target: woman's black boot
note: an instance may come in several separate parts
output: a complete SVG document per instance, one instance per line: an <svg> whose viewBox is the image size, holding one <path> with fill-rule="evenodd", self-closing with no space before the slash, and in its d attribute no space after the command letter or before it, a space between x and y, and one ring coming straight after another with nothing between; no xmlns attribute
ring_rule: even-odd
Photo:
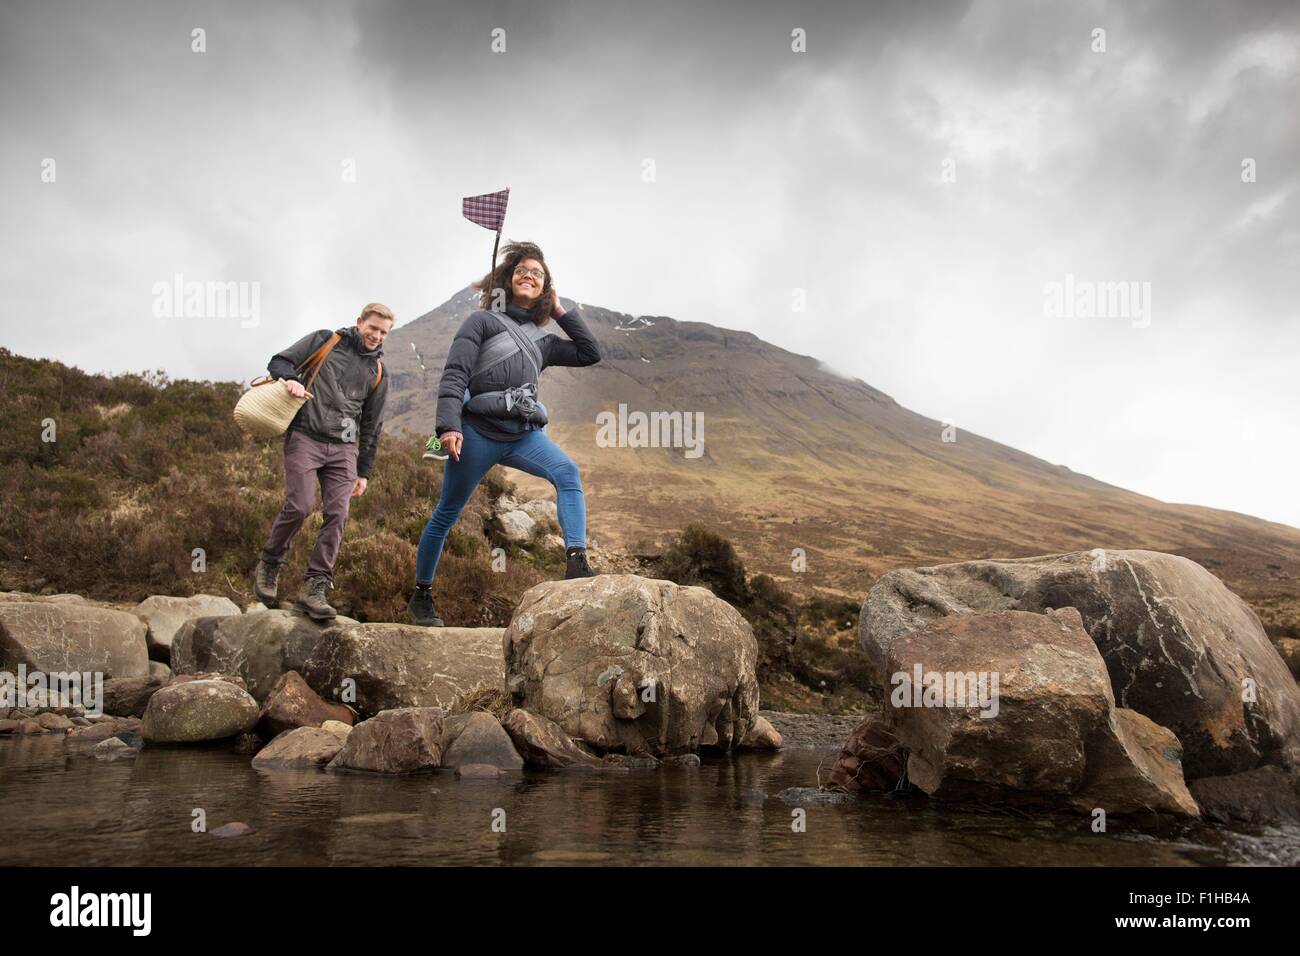
<svg viewBox="0 0 1300 956"><path fill-rule="evenodd" d="M408 613L413 623L419 626L428 627L440 627L444 626L442 619L438 616L433 600L431 587L421 587L417 585L408 603Z"/></svg>
<svg viewBox="0 0 1300 956"><path fill-rule="evenodd" d="M596 576L596 572L591 568L587 560L586 549L582 547L571 547L566 550L566 567L565 580Z"/></svg>

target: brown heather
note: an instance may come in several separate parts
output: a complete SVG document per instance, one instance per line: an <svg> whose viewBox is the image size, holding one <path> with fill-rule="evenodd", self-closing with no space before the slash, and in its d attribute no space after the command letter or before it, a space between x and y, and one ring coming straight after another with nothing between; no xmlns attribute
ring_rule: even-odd
<svg viewBox="0 0 1300 956"><path fill-rule="evenodd" d="M0 590L75 592L96 600L136 602L152 594L218 593L245 605L253 600L248 579L268 530L283 501L281 442L248 439L234 425L230 412L241 391L237 383L174 381L161 374L94 376L54 361L27 359L0 348L0 391L5 397L0 443ZM749 576L731 544L706 527L690 524L659 558L641 563L645 574L707 587L736 606L754 626L760 648L759 671L765 705L783 710L860 711L867 703L865 662L856 642L857 601L817 597L801 604L766 575ZM385 433L366 494L353 502L330 599L342 614L364 621L404 621L418 538L439 493L441 466L421 460L422 435ZM563 554L510 548L504 574L491 571L490 502L516 489L501 469L492 469L446 542L435 589L443 619L458 626L505 626L525 589L563 576ZM282 597L300 581L321 517L310 517L292 546L282 580ZM504 701L486 692L462 701L458 709L499 711ZM56 421L57 442L41 442L44 418ZM191 570L196 547L206 554L206 572Z"/></svg>

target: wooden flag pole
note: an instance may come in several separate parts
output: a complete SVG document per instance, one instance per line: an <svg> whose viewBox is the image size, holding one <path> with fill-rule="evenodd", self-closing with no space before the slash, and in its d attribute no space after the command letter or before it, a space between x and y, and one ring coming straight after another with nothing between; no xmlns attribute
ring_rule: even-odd
<svg viewBox="0 0 1300 956"><path fill-rule="evenodd" d="M500 233L499 228L496 233L496 237L494 241L494 247L492 255L492 261L489 273L490 278L494 276L498 252Z"/></svg>
<svg viewBox="0 0 1300 956"><path fill-rule="evenodd" d="M462 198L462 215L476 224L485 228L493 228L495 232L494 244L489 274L489 283L494 278L499 247L499 243L509 197L509 187L494 193Z"/></svg>

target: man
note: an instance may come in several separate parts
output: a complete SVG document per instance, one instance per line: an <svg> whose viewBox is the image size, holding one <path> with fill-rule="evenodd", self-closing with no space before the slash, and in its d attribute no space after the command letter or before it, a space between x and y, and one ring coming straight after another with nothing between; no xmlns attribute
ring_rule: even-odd
<svg viewBox="0 0 1300 956"><path fill-rule="evenodd" d="M382 344L394 324L393 312L379 302L365 305L354 327L313 332L269 360L268 371L273 378L286 380L284 386L292 396L308 398L289 426L285 441L286 501L272 528L253 575L254 594L267 607L276 607L278 575L294 535L314 508L317 482L320 488L324 521L309 561L306 578L294 605L316 620L330 620L337 615L325 596L333 586L333 570L352 498L364 494L376 455L388 385L381 362ZM309 375L298 368L336 333L340 338L320 365L309 394L304 384Z"/></svg>

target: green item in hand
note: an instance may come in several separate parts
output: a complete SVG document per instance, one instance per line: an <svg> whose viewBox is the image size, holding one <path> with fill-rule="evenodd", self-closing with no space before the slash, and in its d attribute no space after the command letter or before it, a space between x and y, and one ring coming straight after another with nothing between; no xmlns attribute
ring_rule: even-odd
<svg viewBox="0 0 1300 956"><path fill-rule="evenodd" d="M447 460L448 454L442 452L442 446L440 440L436 435L431 435L425 443L425 451L422 457L427 460Z"/></svg>

